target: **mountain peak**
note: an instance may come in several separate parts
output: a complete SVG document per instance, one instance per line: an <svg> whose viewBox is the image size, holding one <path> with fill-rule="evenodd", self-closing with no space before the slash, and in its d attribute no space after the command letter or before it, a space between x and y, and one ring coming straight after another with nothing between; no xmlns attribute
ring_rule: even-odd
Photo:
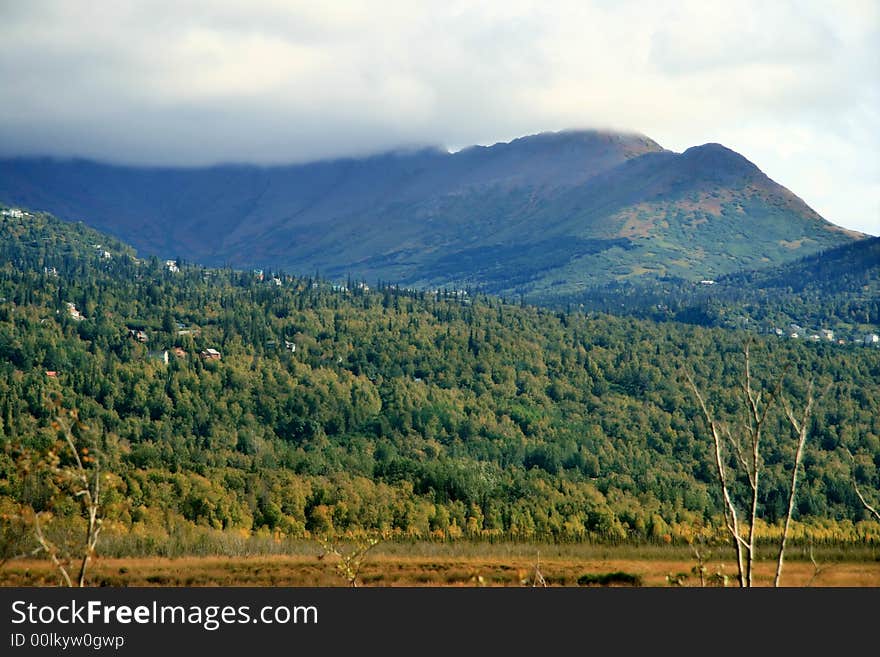
<svg viewBox="0 0 880 657"><path fill-rule="evenodd" d="M685 150L682 154L683 157L708 166L736 166L743 167L757 171L761 171L756 165L737 152L719 143L714 142L711 142L700 145L691 147Z"/></svg>
<svg viewBox="0 0 880 657"><path fill-rule="evenodd" d="M648 153L663 152L663 148L644 135L587 129L569 129L555 132L542 132L517 138L507 142L498 142L490 146L472 146L452 154L456 165L469 170L469 181L476 184L511 183L538 186L548 185L553 187L577 185L626 161Z"/></svg>
<svg viewBox="0 0 880 657"><path fill-rule="evenodd" d="M514 139L509 142L499 142L488 148L506 147L549 148L561 148L565 147L594 149L609 148L619 148L630 151L633 155L646 152L663 151L661 146L643 134L632 132L620 132L607 130L572 128L558 131L547 131L524 136Z"/></svg>
<svg viewBox="0 0 880 657"><path fill-rule="evenodd" d="M288 270L362 276L414 285L437 286L473 282L490 291L556 293L623 277L720 275L736 269L784 261L851 240L852 236L838 232L788 190L770 180L752 162L719 143L702 144L675 154L643 135L597 130L565 130L541 133L451 153L418 147L373 156L295 165L239 168L148 169L72 162L0 160L0 200L18 206L45 209L114 233L145 253L240 266L278 265Z"/></svg>

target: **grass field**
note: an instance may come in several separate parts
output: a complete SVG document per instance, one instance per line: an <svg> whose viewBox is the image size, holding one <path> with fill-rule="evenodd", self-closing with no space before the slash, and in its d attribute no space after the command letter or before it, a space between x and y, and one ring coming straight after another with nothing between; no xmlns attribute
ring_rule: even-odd
<svg viewBox="0 0 880 657"><path fill-rule="evenodd" d="M577 586L581 576L621 572L637 577L643 587L670 587L668 576L681 576L682 586L700 586L699 577L691 573L697 562L687 548L660 546L537 545L462 543L389 543L378 546L365 557L358 581L365 586L533 586L539 571L549 586ZM89 572L89 584L95 586L346 586L345 580L335 571L338 560L315 545L304 543L296 553L229 557L213 556L96 558ZM785 563L782 584L786 586L841 587L880 587L880 548L838 550L827 548L815 551L815 565L803 549L792 549ZM7 586L50 586L58 584L58 576L47 560L15 560L0 570L0 584ZM728 586L735 586L736 566L731 554L705 562L707 574L722 573L728 577ZM776 563L770 549L756 565L756 585L771 585Z"/></svg>

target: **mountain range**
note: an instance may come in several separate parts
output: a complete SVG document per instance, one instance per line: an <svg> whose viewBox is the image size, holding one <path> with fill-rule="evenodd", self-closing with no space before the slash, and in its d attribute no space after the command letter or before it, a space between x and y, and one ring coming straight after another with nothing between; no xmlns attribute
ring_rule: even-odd
<svg viewBox="0 0 880 657"><path fill-rule="evenodd" d="M451 153L438 148L399 150L373 156L282 166L225 165L200 168L133 167L76 160L21 158L0 160L0 202L49 211L66 220L79 220L131 243L141 254L195 261L203 264L279 268L293 273L380 280L416 287L471 286L491 293L544 296L571 294L606 283L668 277L697 280L779 265L864 237L826 221L795 194L775 182L743 156L717 143L703 144L676 154L643 135L580 130L538 134L487 147L475 146Z"/></svg>

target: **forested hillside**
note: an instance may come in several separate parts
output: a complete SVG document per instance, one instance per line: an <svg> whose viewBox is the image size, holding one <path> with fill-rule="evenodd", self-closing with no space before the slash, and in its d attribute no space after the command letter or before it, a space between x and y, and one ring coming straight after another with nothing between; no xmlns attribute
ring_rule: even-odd
<svg viewBox="0 0 880 657"><path fill-rule="evenodd" d="M801 327L798 339L809 338L824 328L834 331L834 341L842 340L846 343L863 343L867 334L880 332L880 238L868 238L854 243L826 250L781 266L741 272L702 282L694 282L673 278L618 283L596 287L584 293L559 298L545 297L529 297L535 302L562 307L573 307L664 321L672 320L707 326L748 329L762 333L775 333L778 328L788 338L792 332L792 325Z"/></svg>
<svg viewBox="0 0 880 657"><path fill-rule="evenodd" d="M105 532L130 533L152 550L182 525L232 530L281 532L291 535L375 527L417 537L498 536L560 540L674 538L719 516L721 509L707 428L680 374L689 370L717 408L730 411L737 400L744 332L592 314L556 312L457 291L426 293L389 288L370 290L355 281L343 286L271 272L235 271L136 259L131 250L86 228L41 214L0 217L0 432L5 449L0 462L0 494L6 503L25 501L37 509L50 503L46 485L31 482L18 461L23 449L44 450L56 433L48 397L57 392L89 429L76 429L111 478ZM844 444L856 455L855 475L865 490L880 489L880 349L759 338L753 349L756 381L768 383L787 368L783 393L797 405L810 378L826 391L818 401L805 457L796 517L844 541L878 534L853 491ZM772 523L784 513L794 443L782 416L773 418L768 433L761 515Z"/></svg>

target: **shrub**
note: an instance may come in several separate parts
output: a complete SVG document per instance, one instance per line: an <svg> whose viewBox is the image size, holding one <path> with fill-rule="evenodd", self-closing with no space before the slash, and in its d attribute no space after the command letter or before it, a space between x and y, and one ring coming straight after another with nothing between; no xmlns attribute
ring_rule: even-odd
<svg viewBox="0 0 880 657"><path fill-rule="evenodd" d="M591 573L585 574L578 578L577 582L579 586L642 586L642 581L641 576L620 571L615 572L591 574Z"/></svg>

